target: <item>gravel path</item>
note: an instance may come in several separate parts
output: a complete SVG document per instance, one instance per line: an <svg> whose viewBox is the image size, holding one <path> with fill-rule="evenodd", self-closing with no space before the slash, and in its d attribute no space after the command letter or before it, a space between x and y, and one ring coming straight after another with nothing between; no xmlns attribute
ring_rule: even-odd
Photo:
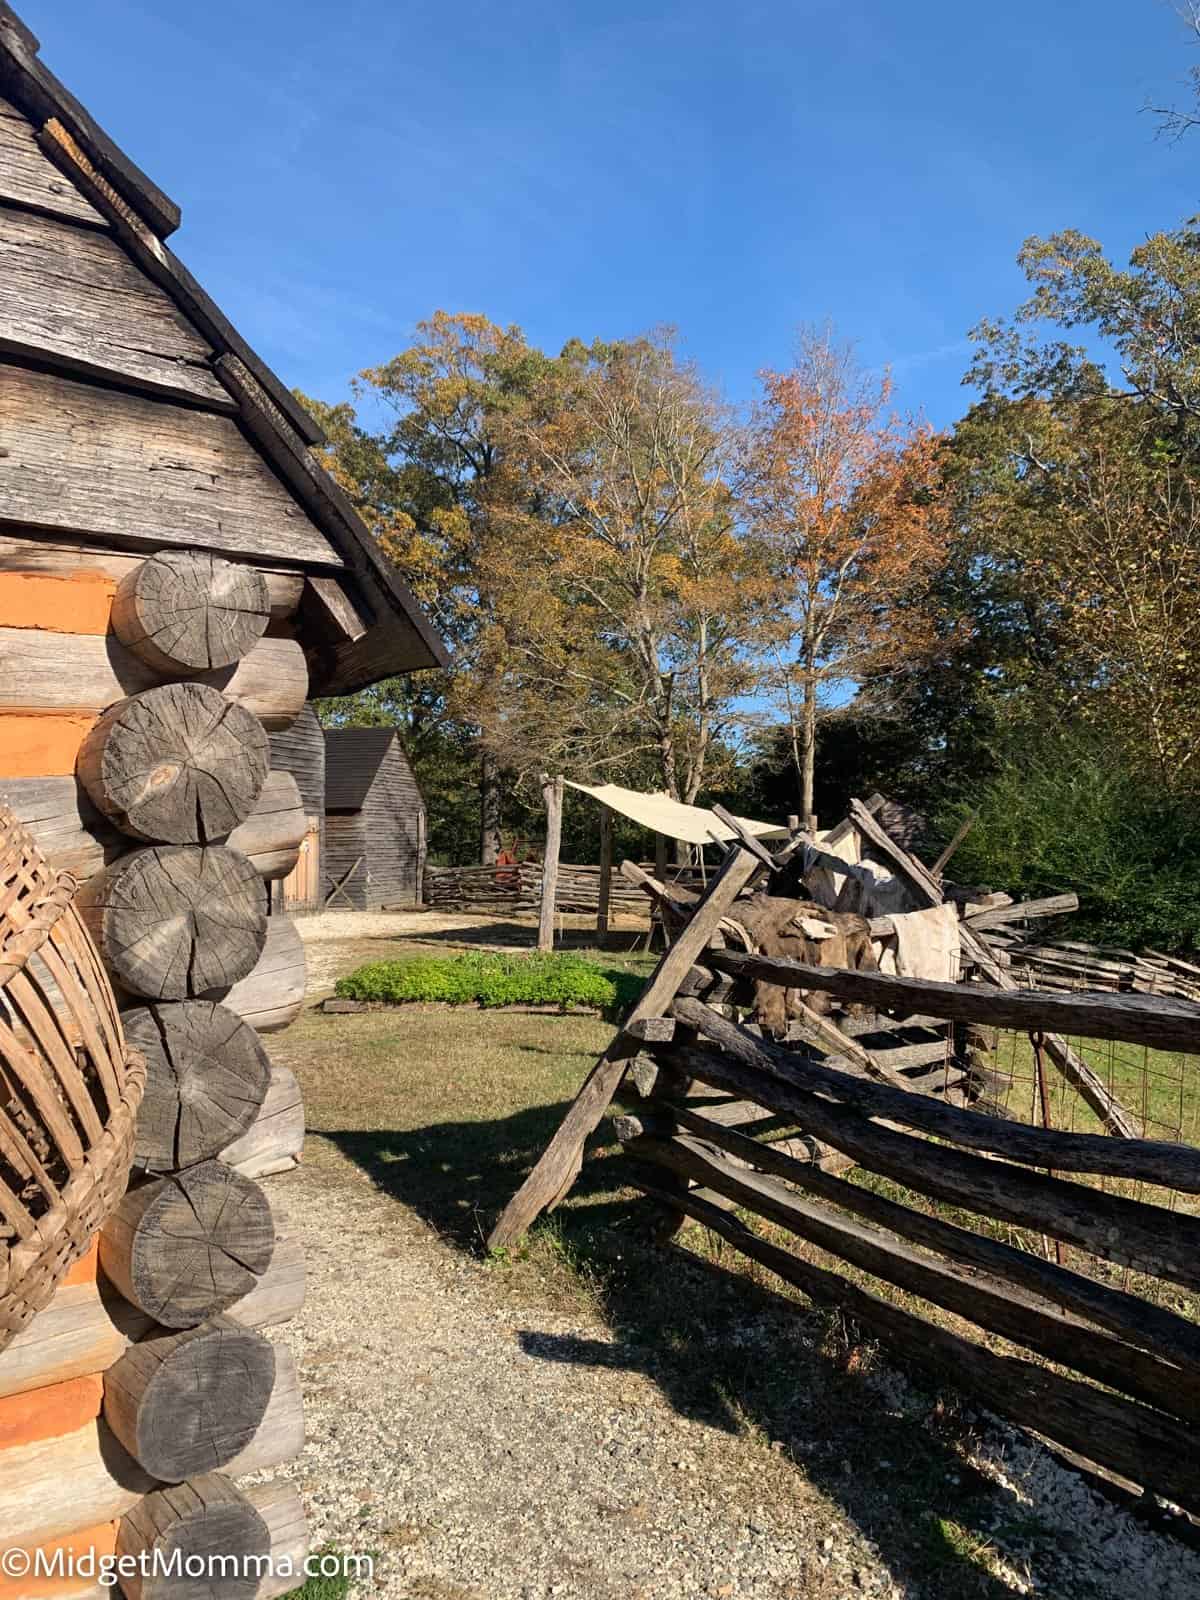
<svg viewBox="0 0 1200 1600"><path fill-rule="evenodd" d="M649 1376L627 1367L608 1330L497 1303L490 1268L455 1254L352 1170L300 1169L272 1189L285 1228L303 1233L308 1255L309 1285L305 1316L279 1334L293 1344L302 1368L309 1442L288 1473L301 1479L316 1545L381 1554L373 1593L436 1600L660 1600L688 1596L754 1596L766 1600L902 1594L856 1528L825 1497L757 1447L676 1414ZM581 1341L589 1358L583 1363L546 1358L566 1341Z"/></svg>
<svg viewBox="0 0 1200 1600"><path fill-rule="evenodd" d="M309 1442L288 1472L301 1480L316 1546L378 1555L375 1580L354 1593L423 1600L679 1600L685 1597L748 1597L752 1600L838 1600L851 1595L933 1600L938 1590L902 1585L843 1508L763 1442L682 1417L606 1327L507 1302L492 1268L456 1253L348 1163L304 1169L277 1181L271 1194L285 1228L304 1236L310 1291L302 1320L278 1332L295 1347L303 1375ZM987 1593L1046 1594L1058 1600L1189 1600L1200 1592L1200 1556L1110 1507L1030 1441L1003 1436L981 1447L975 1463L1028 1512L1039 1533L997 1555ZM882 1404L899 1417L910 1399L906 1384L884 1369L872 1383ZM753 1320L743 1335L753 1360Z"/></svg>

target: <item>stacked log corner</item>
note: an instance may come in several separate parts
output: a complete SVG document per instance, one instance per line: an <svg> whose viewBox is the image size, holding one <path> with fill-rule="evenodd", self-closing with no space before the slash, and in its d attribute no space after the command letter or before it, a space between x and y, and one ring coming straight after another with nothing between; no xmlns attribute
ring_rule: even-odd
<svg viewBox="0 0 1200 1600"><path fill-rule="evenodd" d="M171 1547L193 1555L306 1551L302 1507L285 1483L239 1487L236 1479L284 1464L303 1446L303 1422L295 1361L260 1330L295 1317L303 1301L303 1258L296 1241L280 1237L260 1179L295 1166L304 1133L299 1091L291 1072L271 1062L260 1035L289 1025L304 999L303 948L287 917L268 914L267 883L292 870L307 826L295 779L271 768L268 730L285 729L304 704L303 650L280 623L279 586L257 570L204 553L170 550L127 565L119 584L93 573L30 585L33 609L24 628L0 628L0 658L20 662L0 700L0 788L53 862L79 877L79 904L117 992L128 1037L148 1059L148 1086L136 1133L135 1173L126 1197L50 1303L0 1356L0 1544L105 1557ZM29 651L68 618L81 630L43 682ZM129 1600L161 1591L148 1580L124 1583ZM0 1578L0 1600L23 1591Z"/></svg>

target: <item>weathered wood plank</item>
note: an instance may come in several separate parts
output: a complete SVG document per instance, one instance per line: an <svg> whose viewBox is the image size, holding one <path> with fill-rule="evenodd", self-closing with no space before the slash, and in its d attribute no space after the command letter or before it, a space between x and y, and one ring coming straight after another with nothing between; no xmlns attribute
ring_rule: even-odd
<svg viewBox="0 0 1200 1600"><path fill-rule="evenodd" d="M64 377L15 367L5 370L0 401L0 522L59 532L137 540L151 546L196 547L243 556L341 566L342 557L254 449L231 418L118 391L95 388Z"/></svg>
<svg viewBox="0 0 1200 1600"><path fill-rule="evenodd" d="M980 931L1010 923L1030 919L1052 917L1069 913L1078 909L1079 903L1078 896L1073 893L1062 894L989 908L970 914L963 919L971 930Z"/></svg>
<svg viewBox="0 0 1200 1600"><path fill-rule="evenodd" d="M261 1033L281 1031L295 1021L303 1007L306 979L306 961L304 947L292 919L283 913L268 916L266 940L258 962L251 972L220 997L223 1004Z"/></svg>
<svg viewBox="0 0 1200 1600"><path fill-rule="evenodd" d="M0 1451L0 1522L7 1548L30 1548L118 1517L158 1486L133 1460L99 1418L72 1432Z"/></svg>
<svg viewBox="0 0 1200 1600"><path fill-rule="evenodd" d="M669 1064L717 1088L768 1106L863 1166L913 1190L982 1215L1070 1242L1100 1257L1195 1289L1200 1287L1200 1217L1144 1203L897 1132L844 1107L739 1063L729 1053L672 1046L664 1054Z"/></svg>
<svg viewBox="0 0 1200 1600"><path fill-rule="evenodd" d="M7 100L0 99L0 201L33 208L47 214L60 216L99 228L106 226L104 218L66 177L49 161L38 146L35 129L28 119Z"/></svg>
<svg viewBox="0 0 1200 1600"><path fill-rule="evenodd" d="M751 1035L698 1000L684 998L675 1002L674 1015L749 1066L807 1091L830 1096L868 1116L886 1118L960 1146L983 1151L1030 1166L1068 1172L1117 1177L1200 1194L1200 1147L1147 1140L1114 1140L1106 1136L1042 1128L952 1107L937 1099L915 1095L838 1070L832 1062L822 1065Z"/></svg>
<svg viewBox="0 0 1200 1600"><path fill-rule="evenodd" d="M213 345L244 364L306 446L325 444L325 434L312 416L244 340L179 259L152 234L143 221L145 215L130 208L105 175L95 169L91 150L80 149L67 120L51 115L37 136L40 147L69 177L102 214L138 264L161 285Z"/></svg>
<svg viewBox="0 0 1200 1600"><path fill-rule="evenodd" d="M0 206L0 352L41 361L78 376L104 378L156 394L189 398L221 413L235 411L234 403L211 369L212 350L159 287L145 277L108 231L98 231Z"/></svg>
<svg viewBox="0 0 1200 1600"><path fill-rule="evenodd" d="M260 1179L295 1168L302 1153L305 1134L305 1119L300 1087L291 1069L276 1062L271 1069L268 1087L259 1113L245 1132L220 1152L220 1158L248 1178Z"/></svg>
<svg viewBox="0 0 1200 1600"><path fill-rule="evenodd" d="M0 712L101 711L116 702L162 684L160 677L110 636L60 633L31 629L0 627ZM222 691L226 696L258 717L269 731L287 729L303 707L308 687L307 665L302 647L294 639L263 637L236 665L193 676L192 680Z"/></svg>
<svg viewBox="0 0 1200 1600"><path fill-rule="evenodd" d="M310 1551L309 1531L302 1500L293 1483L282 1479L276 1479L253 1485L245 1490L246 1496L266 1524L270 1538L271 1570L260 1582L255 1600L273 1600L294 1590Z"/></svg>
<svg viewBox="0 0 1200 1600"><path fill-rule="evenodd" d="M117 146L73 95L38 58L36 41L7 26L0 26L0 58L13 95L40 123L57 117L86 151L89 158L156 232L164 238L178 227L181 217L178 206Z"/></svg>
<svg viewBox="0 0 1200 1600"><path fill-rule="evenodd" d="M1138 1123L1101 1080L1092 1067L1077 1054L1059 1033L1046 1030L1043 1025L1043 1045L1046 1053L1099 1119L1107 1134L1125 1138L1138 1138L1142 1131ZM1017 991L1018 985L993 957L978 934L962 925L960 929L960 942L963 955L971 960L1000 990L1011 993Z"/></svg>
<svg viewBox="0 0 1200 1600"><path fill-rule="evenodd" d="M45 534L22 535L20 531L0 531L0 573L23 572L71 577L86 573L104 574L118 584L143 563L145 555L95 544L62 541ZM285 622L294 616L300 603L305 581L304 573L258 565L266 582L272 623Z"/></svg>
<svg viewBox="0 0 1200 1600"><path fill-rule="evenodd" d="M1167 1416L1016 1357L1001 1356L897 1306L756 1236L733 1216L693 1196L660 1195L653 1184L634 1177L637 1186L679 1208L818 1302L847 1314L886 1343L892 1354L936 1383L953 1384L996 1413L1070 1447L1089 1460L1122 1474L1194 1511L1200 1511L1200 1483L1191 1427Z"/></svg>
<svg viewBox="0 0 1200 1600"><path fill-rule="evenodd" d="M815 989L844 1000L861 1002L904 1015L920 1012L958 1021L978 1021L1022 1032L1052 1031L1099 1039L1112 1039L1147 1044L1160 1049L1200 1053L1200 1005L1159 996L1102 994L1046 995L1031 991L892 976L876 972L846 971L718 950L705 955L706 964L737 976L748 976L787 986Z"/></svg>

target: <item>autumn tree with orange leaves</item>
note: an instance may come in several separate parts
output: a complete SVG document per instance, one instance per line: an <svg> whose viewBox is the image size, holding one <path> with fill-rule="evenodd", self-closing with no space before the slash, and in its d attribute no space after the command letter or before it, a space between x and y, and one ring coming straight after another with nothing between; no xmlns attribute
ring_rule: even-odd
<svg viewBox="0 0 1200 1600"><path fill-rule="evenodd" d="M503 535L488 546L484 577L507 638L504 721L511 750L600 777L643 779L687 804L730 773L714 770L738 743L757 672L756 651L766 576L753 541L746 539L731 482L739 437L734 419L692 364L680 358L668 334L569 346L544 372L508 433L510 461L525 483L525 495L509 498Z"/></svg>
<svg viewBox="0 0 1200 1600"><path fill-rule="evenodd" d="M890 414L891 380L859 369L850 346L839 344L828 330L802 330L792 367L761 374L762 396L754 412L740 473L740 493L745 517L775 576L773 604L766 643L764 686L778 702L788 727L802 817L813 813L814 769L819 726L836 702L879 695L933 643L933 629L923 595L945 552L949 521L939 492L938 439L928 426Z"/></svg>

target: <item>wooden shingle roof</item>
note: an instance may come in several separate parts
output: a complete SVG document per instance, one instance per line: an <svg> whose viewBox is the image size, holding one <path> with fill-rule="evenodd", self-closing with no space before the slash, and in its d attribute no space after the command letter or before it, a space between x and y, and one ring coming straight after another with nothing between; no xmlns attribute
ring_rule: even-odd
<svg viewBox="0 0 1200 1600"><path fill-rule="evenodd" d="M228 321L163 240L180 225L180 209L125 155L40 60L38 40L5 1L0 0L0 358L6 368L0 390L0 525L134 550L182 543L248 559L302 567L308 579L300 621L315 694L345 694L387 675L447 664L447 652L409 588L313 450L325 442L320 427Z"/></svg>
<svg viewBox="0 0 1200 1600"><path fill-rule="evenodd" d="M387 727L325 729L326 754L325 775L325 806L327 811L351 811L360 809L374 780L393 745L398 739L397 730Z"/></svg>

